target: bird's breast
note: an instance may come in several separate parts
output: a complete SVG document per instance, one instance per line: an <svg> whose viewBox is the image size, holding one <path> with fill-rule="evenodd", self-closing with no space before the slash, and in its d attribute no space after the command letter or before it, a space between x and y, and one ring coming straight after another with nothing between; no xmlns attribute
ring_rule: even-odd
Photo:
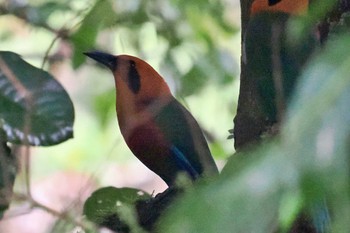
<svg viewBox="0 0 350 233"><path fill-rule="evenodd" d="M139 118L139 122L135 118L132 123L130 118L128 121L128 127L122 127L121 130L123 136L126 143L135 156L144 164L153 171L161 177L168 183L173 179L177 170L176 164L174 162L170 152L171 144L166 138L163 133L159 128L151 116L146 117L147 120Z"/></svg>

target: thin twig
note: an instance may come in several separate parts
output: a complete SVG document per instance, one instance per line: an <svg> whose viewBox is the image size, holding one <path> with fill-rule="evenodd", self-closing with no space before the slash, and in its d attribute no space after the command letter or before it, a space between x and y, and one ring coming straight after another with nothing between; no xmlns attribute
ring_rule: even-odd
<svg viewBox="0 0 350 233"><path fill-rule="evenodd" d="M68 214L68 212L61 212L45 205L37 201L31 196L24 194L15 193L14 196L17 200L25 201L29 202L30 206L30 210L37 208L41 209L54 216L64 220L68 222L72 223L76 226L78 226L85 230L90 228L90 227Z"/></svg>
<svg viewBox="0 0 350 233"><path fill-rule="evenodd" d="M41 66L41 69L43 69L45 64L47 61L49 57L49 54L55 43L60 37L57 34L54 39L53 39L45 53Z"/></svg>
<svg viewBox="0 0 350 233"><path fill-rule="evenodd" d="M25 183L27 194L30 198L32 196L31 191L31 178L30 180L31 172L31 158L30 149L29 145L26 145L24 149L24 169L25 179Z"/></svg>

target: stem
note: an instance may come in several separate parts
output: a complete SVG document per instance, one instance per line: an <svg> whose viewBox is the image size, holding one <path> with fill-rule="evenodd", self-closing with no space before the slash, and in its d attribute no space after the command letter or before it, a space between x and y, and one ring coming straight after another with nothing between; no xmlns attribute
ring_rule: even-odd
<svg viewBox="0 0 350 233"><path fill-rule="evenodd" d="M53 216L71 223L81 228L85 231L92 228L89 225L85 224L68 214L68 212L61 212L51 208L35 200L33 197L26 194L15 193L14 196L17 200L25 201L29 202L30 206L30 210L34 209L35 208L39 208L45 211ZM30 211L26 212L28 211L24 212L27 213Z"/></svg>
<svg viewBox="0 0 350 233"><path fill-rule="evenodd" d="M55 35L57 36L53 39L45 53L44 58L42 62L41 69L43 69L45 64L47 61L49 57L49 54L55 43L60 37L59 35Z"/></svg>

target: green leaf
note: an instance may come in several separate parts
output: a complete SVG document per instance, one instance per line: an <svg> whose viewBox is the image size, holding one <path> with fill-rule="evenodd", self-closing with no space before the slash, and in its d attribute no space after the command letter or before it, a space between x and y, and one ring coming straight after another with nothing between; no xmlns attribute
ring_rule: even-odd
<svg viewBox="0 0 350 233"><path fill-rule="evenodd" d="M47 146L57 144L73 137L74 108L70 98L62 86L47 72L32 66L23 60L19 55L12 52L1 51L0 54L0 127L5 131L8 142L40 146Z"/></svg>
<svg viewBox="0 0 350 233"><path fill-rule="evenodd" d="M303 188L308 198L314 198L321 200L326 196L332 209L329 211L334 214L332 227L334 232L341 232L345 229L350 229L350 223L345 219L350 219L350 182L349 177L350 163L349 159L350 150L349 146L350 132L350 110L349 106L350 92L350 42L348 33L329 41L326 47L307 68L302 75L300 84L297 89L298 94L292 102L287 116L288 120L286 126L282 132L285 139L285 148L291 158L298 158L297 162L299 167L304 170Z"/></svg>
<svg viewBox="0 0 350 233"><path fill-rule="evenodd" d="M134 205L137 201L142 200L148 199L151 197L147 193L141 190L130 188L122 188L108 187L104 187L94 192L87 200L84 205L84 209L83 213L87 216L88 219L97 224L101 225L107 221L109 217L114 215L118 216L120 209L123 209L123 206L128 205L126 206Z"/></svg>
<svg viewBox="0 0 350 233"><path fill-rule="evenodd" d="M303 73L295 95L290 106L280 138L268 143L263 143L254 150L236 155L229 160L221 175L206 186L199 187L189 192L171 208L161 221L160 232L258 232L275 232L282 229L290 229L290 224L294 222L300 211L306 208L314 219L326 212L332 213L331 221L326 215L323 219L317 219L318 224L315 228L328 232L328 227L332 227L332 232L346 232L350 227L350 193L349 163L350 115L349 105L350 93L350 40L348 34L328 43ZM327 207L321 205L325 199Z"/></svg>
<svg viewBox="0 0 350 233"><path fill-rule="evenodd" d="M161 223L160 232L200 232L204 233L208 232L274 232L276 225L279 208L279 204L285 191L290 186L283 182L286 177L282 175L278 176L274 176L274 172L283 172L289 164L284 164L283 157L279 157L278 148L273 143L265 148L260 148L260 150L255 152L253 159L241 161L239 163L244 166L238 172L230 168L225 170L225 174L220 176L218 179L207 186L200 187L190 192L181 200L177 203L175 203ZM227 166L231 168L241 158L237 157L231 159Z"/></svg>
<svg viewBox="0 0 350 233"><path fill-rule="evenodd" d="M106 0L99 0L101 1L96 1L96 3L89 12L84 19L79 29L71 36L71 40L74 46L75 50L72 60L74 68L78 68L85 60L85 57L82 53L92 49L94 47L97 36L101 28L105 25L110 25L111 21L115 20L115 14L111 5L110 1Z"/></svg>
<svg viewBox="0 0 350 233"><path fill-rule="evenodd" d="M3 216L4 212L9 206L12 195L15 178L17 171L17 162L16 157L11 154L11 150L10 149L7 145L4 132L0 129L0 220Z"/></svg>

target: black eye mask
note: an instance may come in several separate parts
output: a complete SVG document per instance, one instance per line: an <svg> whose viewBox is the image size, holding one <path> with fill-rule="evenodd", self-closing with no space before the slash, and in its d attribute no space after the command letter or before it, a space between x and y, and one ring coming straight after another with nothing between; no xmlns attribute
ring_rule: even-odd
<svg viewBox="0 0 350 233"><path fill-rule="evenodd" d="M128 73L128 78L127 83L128 81L128 86L132 91L135 95L136 94L139 92L141 84L140 76L136 68L136 66L135 62L131 60L130 62L129 60L130 65Z"/></svg>

